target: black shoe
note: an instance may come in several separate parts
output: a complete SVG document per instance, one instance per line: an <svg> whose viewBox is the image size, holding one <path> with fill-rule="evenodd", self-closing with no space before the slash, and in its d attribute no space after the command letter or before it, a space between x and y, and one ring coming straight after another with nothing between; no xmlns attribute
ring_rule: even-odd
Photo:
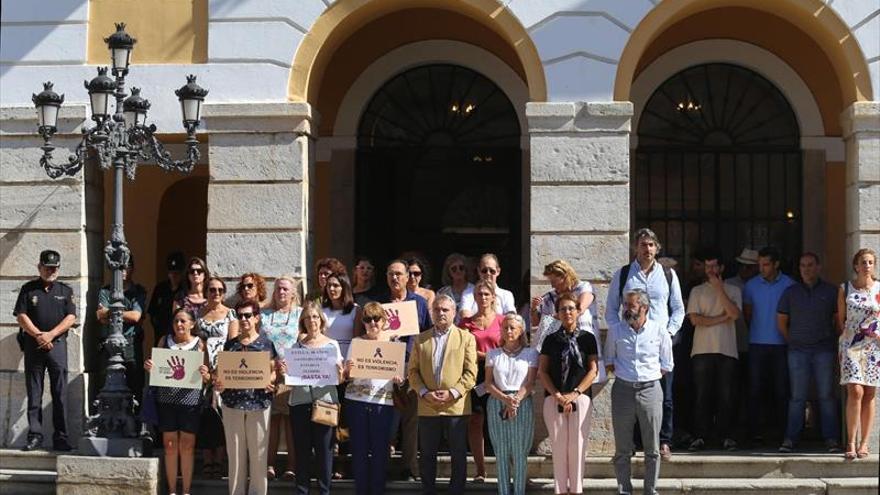
<svg viewBox="0 0 880 495"><path fill-rule="evenodd" d="M705 443L703 439L701 438L696 438L690 445L688 448L689 451L694 452L699 451L705 449Z"/></svg>
<svg viewBox="0 0 880 495"><path fill-rule="evenodd" d="M57 441L53 441L53 450L60 452L69 452L73 450L72 446L68 442L67 440L59 440Z"/></svg>
<svg viewBox="0 0 880 495"><path fill-rule="evenodd" d="M40 449L42 446L42 439L35 437L29 438L26 444L21 450L24 451L31 451Z"/></svg>
<svg viewBox="0 0 880 495"><path fill-rule="evenodd" d="M794 445L792 440L788 439L785 439L781 445L778 450L779 453L792 453L794 450Z"/></svg>
<svg viewBox="0 0 880 495"><path fill-rule="evenodd" d="M417 482L418 480L416 476L408 469L407 469L402 472L401 476L401 480L411 482Z"/></svg>

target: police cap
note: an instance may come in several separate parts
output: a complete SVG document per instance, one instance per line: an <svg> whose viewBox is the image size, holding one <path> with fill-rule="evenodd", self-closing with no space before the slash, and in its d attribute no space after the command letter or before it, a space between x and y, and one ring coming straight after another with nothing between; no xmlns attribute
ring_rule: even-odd
<svg viewBox="0 0 880 495"><path fill-rule="evenodd" d="M45 250L40 253L39 262L40 265L48 267L56 267L60 266L60 255L57 251L53 250Z"/></svg>

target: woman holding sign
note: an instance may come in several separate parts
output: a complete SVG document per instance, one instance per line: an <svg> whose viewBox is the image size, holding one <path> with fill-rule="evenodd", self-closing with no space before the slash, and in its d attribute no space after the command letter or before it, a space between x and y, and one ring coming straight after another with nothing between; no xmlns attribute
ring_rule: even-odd
<svg viewBox="0 0 880 495"><path fill-rule="evenodd" d="M273 293L270 307L263 309L261 315L261 327L266 336L272 341L279 356L283 356L285 350L295 345L299 337L298 324L301 311L295 281L290 275L283 275L275 280ZM274 395L271 411L267 477L272 481L276 476L274 468L281 432L285 431L287 450L286 468L282 477L286 480L294 480L295 461L292 430L290 426L288 404L290 389L279 380L280 384Z"/></svg>
<svg viewBox="0 0 880 495"><path fill-rule="evenodd" d="M200 411L202 404L201 387L193 388L157 386L155 392L159 422L159 429L162 433L166 475L169 493L176 493L178 474L178 466L183 479L183 493L189 494L193 476L194 452L196 438L199 428ZM193 334L195 323L195 316L186 308L178 308L172 315L172 334L160 338L159 347L179 351L197 351L202 354L205 348L203 342ZM178 356L173 356L157 366L168 368L168 375L164 378L184 379L185 359ZM204 365L204 355L198 362L202 380L207 381L210 377L208 367ZM144 361L144 369L150 373L155 366L151 358Z"/></svg>
<svg viewBox="0 0 880 495"><path fill-rule="evenodd" d="M534 424L533 406L531 396L537 374L538 352L528 346L522 317L514 313L509 313L503 318L501 347L492 350L487 354L485 367L486 389L490 396L487 409L489 432L495 451L497 462L499 495L507 495L510 491L510 463L513 462L513 492L517 495L525 494L527 458L533 440Z"/></svg>
<svg viewBox="0 0 880 495"><path fill-rule="evenodd" d="M496 313L496 295L494 282L483 280L476 282L474 288L474 296L477 306L477 314L461 319L460 327L467 330L475 337L477 352L478 368L477 385L472 392L472 413L469 419L468 428L468 443L476 464L476 471L475 482L484 482L486 474L485 461L484 426L486 405L488 396L484 385L485 375L484 365L487 353L493 349L499 347L501 340L501 324L504 317Z"/></svg>
<svg viewBox="0 0 880 495"><path fill-rule="evenodd" d="M274 345L260 330L260 320L259 305L252 301L239 302L235 309L239 330L238 335L228 340L218 358L217 374L214 381L216 389L221 392L223 417L229 470L229 495L259 494L267 494L267 464L269 419L275 380L275 360L277 356ZM269 362L267 369L254 369L256 359L250 359L247 354L268 354ZM253 377L266 386L259 388L240 388L240 383L248 381ZM249 487L247 473L251 473ZM235 356L227 362L227 356ZM229 377L228 389L226 381Z"/></svg>
<svg viewBox="0 0 880 495"><path fill-rule="evenodd" d="M323 377L311 382L312 377L300 376L286 376L286 379L300 383L292 386L289 402L291 425L293 429L297 470L295 494L308 495L313 470L310 462L314 453L317 465L315 469L321 495L328 495L330 491L332 460L332 439L335 425L313 421L318 418L314 414L318 409L326 410L338 407L339 402L337 389L342 373L342 358L338 343L325 335L327 328L327 319L318 303L309 301L304 304L299 322L300 340L288 353L298 349L319 350L334 357L336 366L334 371ZM287 375L288 367L293 367L293 363L287 357L281 369ZM305 381L316 385L303 385Z"/></svg>
<svg viewBox="0 0 880 495"><path fill-rule="evenodd" d="M393 390L395 384L399 384L403 381L401 376L395 376L391 379L357 378L350 378L354 364L350 352L344 368L344 377L348 382L345 393L345 412L350 432L352 463L356 494L361 495L379 495L384 493L389 452L388 448L394 411ZM353 340L352 349L362 341L386 341L383 330L386 324L386 314L381 305L375 302L368 302L364 308L362 321L365 326L365 333ZM400 347L405 347L405 343L399 343Z"/></svg>

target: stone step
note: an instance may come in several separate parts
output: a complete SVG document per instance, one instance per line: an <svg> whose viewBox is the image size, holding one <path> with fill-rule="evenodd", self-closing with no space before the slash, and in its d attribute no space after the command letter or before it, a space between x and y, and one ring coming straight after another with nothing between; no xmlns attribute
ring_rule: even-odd
<svg viewBox="0 0 880 495"><path fill-rule="evenodd" d="M0 469L10 469L37 470L54 471L56 468L56 461L57 455L51 452L38 450L36 451L24 452L20 450L0 449Z"/></svg>
<svg viewBox="0 0 880 495"><path fill-rule="evenodd" d="M6 494L25 495L46 495L55 494L55 488L56 472L52 470L26 469L14 469L0 468L0 493Z"/></svg>
<svg viewBox="0 0 880 495"><path fill-rule="evenodd" d="M683 494L691 495L704 493L714 495L741 495L755 493L794 495L875 495L878 490L878 480L875 476L854 478L803 478L751 479L661 478L658 483L658 491L664 494ZM584 494L613 495L617 493L615 479L586 479L584 483ZM226 493L227 487L225 480L195 480L192 491L208 495ZM421 493L421 484L414 482L391 481L386 486L386 493ZM496 479L489 479L484 483L467 483L465 493L470 494L497 493ZM532 479L527 489L527 493L554 493L553 479ZM290 494L294 489L294 482L274 481L269 483L269 495ZM355 493L354 483L349 480L333 482L331 490L334 495L346 495ZM633 484L635 493L640 493L642 488L642 480L635 480ZM441 478L438 482L438 488L444 489L448 480Z"/></svg>

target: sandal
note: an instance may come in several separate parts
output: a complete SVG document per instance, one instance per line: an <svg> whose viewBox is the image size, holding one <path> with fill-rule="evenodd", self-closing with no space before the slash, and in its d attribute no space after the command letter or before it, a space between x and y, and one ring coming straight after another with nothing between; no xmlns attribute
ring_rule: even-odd
<svg viewBox="0 0 880 495"><path fill-rule="evenodd" d="M852 460L856 458L857 454L855 448L855 442L851 442L847 444L847 449L844 455L845 459L848 460Z"/></svg>
<svg viewBox="0 0 880 495"><path fill-rule="evenodd" d="M860 460L861 459L868 457L869 453L868 445L865 443L866 444L862 444L857 452L857 456Z"/></svg>
<svg viewBox="0 0 880 495"><path fill-rule="evenodd" d="M271 481L275 480L276 476L276 474L273 466L269 466L267 469L267 478L270 482Z"/></svg>

